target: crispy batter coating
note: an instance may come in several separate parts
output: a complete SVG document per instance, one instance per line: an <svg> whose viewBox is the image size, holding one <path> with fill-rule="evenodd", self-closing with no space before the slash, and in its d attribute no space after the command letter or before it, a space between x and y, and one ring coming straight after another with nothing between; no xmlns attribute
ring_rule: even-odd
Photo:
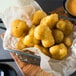
<svg viewBox="0 0 76 76"><path fill-rule="evenodd" d="M31 36L35 36L34 35L35 26L33 24L31 29L30 29L28 34Z"/></svg>
<svg viewBox="0 0 76 76"><path fill-rule="evenodd" d="M59 49L60 49L59 45L56 45L49 48L50 55L51 53L52 58L57 59L59 58Z"/></svg>
<svg viewBox="0 0 76 76"><path fill-rule="evenodd" d="M58 45L56 45L54 46L49 49L50 53L52 57L53 58L59 60L64 59L67 55L67 47L62 43Z"/></svg>
<svg viewBox="0 0 76 76"><path fill-rule="evenodd" d="M54 45L55 43L54 36L53 38L52 32L49 28L49 27L46 26L45 29L46 27L46 31L44 33L44 38L42 40L42 45L45 47L50 47Z"/></svg>
<svg viewBox="0 0 76 76"><path fill-rule="evenodd" d="M40 40L36 39L34 36L34 31L36 27L34 26L30 29L29 34L31 36L33 36L33 43L35 44L39 44L40 42Z"/></svg>
<svg viewBox="0 0 76 76"><path fill-rule="evenodd" d="M40 49L41 52L48 56L50 56L49 51L48 49L43 47L44 46L37 45L33 46L39 49Z"/></svg>
<svg viewBox="0 0 76 76"><path fill-rule="evenodd" d="M53 32L52 31L55 41L55 43L59 43L63 41L64 36L63 32L57 29L54 29Z"/></svg>
<svg viewBox="0 0 76 76"><path fill-rule="evenodd" d="M53 45L54 45L55 42L53 37L52 32L48 26L38 25L40 26L37 26L34 32L34 34L35 38L42 41L42 45L45 47L49 47Z"/></svg>
<svg viewBox="0 0 76 76"><path fill-rule="evenodd" d="M35 44L39 44L41 42L34 37L34 32L35 26L33 26L30 30L28 35L24 37L23 43L27 46L31 47L35 45Z"/></svg>
<svg viewBox="0 0 76 76"><path fill-rule="evenodd" d="M33 16L32 24L35 25L39 25L40 22L42 18L46 17L48 15L44 12L45 11L39 10L35 12Z"/></svg>
<svg viewBox="0 0 76 76"><path fill-rule="evenodd" d="M64 44L68 47L70 47L72 45L72 41L70 37L65 37L64 40Z"/></svg>
<svg viewBox="0 0 76 76"><path fill-rule="evenodd" d="M24 21L17 19L18 20L14 20L12 24L12 35L15 37L19 38L25 34L27 34L27 33L29 29L25 21Z"/></svg>
<svg viewBox="0 0 76 76"><path fill-rule="evenodd" d="M59 20L56 26L57 28L64 32L65 31L66 23L64 20Z"/></svg>
<svg viewBox="0 0 76 76"><path fill-rule="evenodd" d="M52 14L48 16L43 18L40 23L42 25L50 26L49 27L50 29L54 28L56 23L57 23L59 19L58 18L58 14Z"/></svg>
<svg viewBox="0 0 76 76"><path fill-rule="evenodd" d="M40 44L40 40L37 40L34 36L34 45Z"/></svg>
<svg viewBox="0 0 76 76"><path fill-rule="evenodd" d="M66 36L67 36L71 34L73 29L73 25L69 20L65 20L66 24L66 29L64 33Z"/></svg>
<svg viewBox="0 0 76 76"><path fill-rule="evenodd" d="M33 40L33 36L28 35L24 37L23 41L24 45L28 46L29 47L33 47L34 45Z"/></svg>
<svg viewBox="0 0 76 76"><path fill-rule="evenodd" d="M60 46L60 59L62 59L66 57L67 55L67 51L68 53L67 47L62 43L58 46Z"/></svg>
<svg viewBox="0 0 76 76"><path fill-rule="evenodd" d="M21 37L17 43L16 45L16 49L21 50L27 47L27 46L24 45L23 41L23 37Z"/></svg>
<svg viewBox="0 0 76 76"><path fill-rule="evenodd" d="M45 39L44 38L44 33L46 29L46 27L44 26L39 25L35 28L34 33L34 37L39 40Z"/></svg>
<svg viewBox="0 0 76 76"><path fill-rule="evenodd" d="M70 35L73 29L73 25L70 21L66 20L62 20L58 21L58 22L56 26L56 27L62 31L63 31L64 35L66 36Z"/></svg>
<svg viewBox="0 0 76 76"><path fill-rule="evenodd" d="M70 37L67 36L70 35L73 29L73 25L70 21L61 19L62 20L59 20L58 15L59 14L54 13L56 14L52 14L47 16L47 14L43 11L39 10L37 11L36 11L32 17L32 26L29 28L26 23L27 22L18 19L14 21L13 20L12 27L12 35L15 37L19 38L19 40L17 44L16 43L16 48L20 50L21 50L27 47L35 47L40 49L42 53L43 53L48 56L54 59L60 60L65 58L66 57L68 53L67 54L68 50L66 49L72 45L72 41L71 41Z"/></svg>

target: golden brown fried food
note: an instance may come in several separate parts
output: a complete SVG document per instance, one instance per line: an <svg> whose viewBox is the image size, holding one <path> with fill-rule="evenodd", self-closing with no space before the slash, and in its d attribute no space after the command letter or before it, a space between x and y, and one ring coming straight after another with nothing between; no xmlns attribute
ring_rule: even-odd
<svg viewBox="0 0 76 76"><path fill-rule="evenodd" d="M35 45L40 43L40 40L36 39L34 36L35 25L34 27L33 25L29 32L29 35L32 36L33 36L33 42Z"/></svg>
<svg viewBox="0 0 76 76"><path fill-rule="evenodd" d="M56 45L49 48L50 55L51 53L52 58L57 59L59 59L60 55L59 57L59 49L60 49L59 45Z"/></svg>
<svg viewBox="0 0 76 76"><path fill-rule="evenodd" d="M64 44L68 47L70 47L72 45L72 41L70 37L65 37L64 40Z"/></svg>
<svg viewBox="0 0 76 76"><path fill-rule="evenodd" d="M33 46L39 49L40 49L41 52L48 56L50 56L49 51L49 50L39 45L37 45Z"/></svg>
<svg viewBox="0 0 76 76"><path fill-rule="evenodd" d="M40 44L40 40L37 40L34 36L34 45Z"/></svg>
<svg viewBox="0 0 76 76"><path fill-rule="evenodd" d="M62 43L58 46L60 46L60 59L62 59L66 57L67 55L67 51L68 53L67 47L63 44L65 43Z"/></svg>
<svg viewBox="0 0 76 76"><path fill-rule="evenodd" d="M62 43L58 45L56 45L54 46L49 49L50 55L51 53L52 58L59 60L65 58L67 55L67 47Z"/></svg>
<svg viewBox="0 0 76 76"><path fill-rule="evenodd" d="M55 43L54 39L52 35L53 34L47 34L47 37L42 40L41 41L43 46L46 47L50 47L54 45ZM50 36L49 37L49 35L50 35Z"/></svg>
<svg viewBox="0 0 76 76"><path fill-rule="evenodd" d="M32 24L31 28L28 27L25 21L19 20L20 19L15 20L12 24L12 35L15 37L19 38L19 40L17 44L16 43L16 48L20 50L21 50L27 47L35 47L40 49L42 53L43 53L48 56L58 60L64 59L67 55L67 47L69 47L73 44L72 43L71 39L67 36L71 34L73 27L72 23L70 21L66 20L59 20L58 15L59 14L52 14L48 16L47 17L46 13L40 10L39 10L34 13L32 21L33 25ZM63 42L65 43L62 43Z"/></svg>
<svg viewBox="0 0 76 76"><path fill-rule="evenodd" d="M35 28L34 33L34 37L39 40L45 39L44 38L44 33L46 29L46 27L44 26L39 25Z"/></svg>
<svg viewBox="0 0 76 76"><path fill-rule="evenodd" d="M15 37L19 38L25 34L27 34L27 33L29 29L25 21L17 19L18 20L14 20L12 24L12 35Z"/></svg>
<svg viewBox="0 0 76 76"><path fill-rule="evenodd" d="M55 42L53 37L52 32L48 26L38 25L40 26L37 26L34 32L34 35L36 39L41 40L42 40L42 45L45 47L49 47L53 45L54 45Z"/></svg>
<svg viewBox="0 0 76 76"><path fill-rule="evenodd" d="M46 17L47 15L44 11L40 10L39 10L35 12L33 17L32 24L35 25L39 25L40 22L42 18Z"/></svg>
<svg viewBox="0 0 76 76"><path fill-rule="evenodd" d="M23 42L23 38L24 37L20 38L16 45L16 49L22 50L23 49L27 47L28 46L25 46Z"/></svg>
<svg viewBox="0 0 76 76"><path fill-rule="evenodd" d="M69 20L65 20L66 24L66 28L65 35L67 36L71 34L73 29L73 25Z"/></svg>
<svg viewBox="0 0 76 76"><path fill-rule="evenodd" d="M66 20L61 20L57 23L56 27L62 31L63 31L64 35L67 36L71 34L69 33L71 33L73 29L73 25L70 21Z"/></svg>
<svg viewBox="0 0 76 76"><path fill-rule="evenodd" d="M45 26L46 29L45 30L43 34L44 34L44 38L42 40L42 45L45 47L50 47L55 44L55 42L54 38L52 34L52 32L48 26Z"/></svg>
<svg viewBox="0 0 76 76"><path fill-rule="evenodd" d="M40 23L42 25L50 26L49 27L50 29L54 28L56 23L57 23L59 19L58 18L58 14L52 14L48 16L43 18Z"/></svg>
<svg viewBox="0 0 76 76"><path fill-rule="evenodd" d="M33 24L31 28L32 29L30 29L28 34L31 36L35 36L34 35L35 26Z"/></svg>
<svg viewBox="0 0 76 76"><path fill-rule="evenodd" d="M28 35L24 37L23 41L24 45L30 47L34 46L33 40L33 36Z"/></svg>
<svg viewBox="0 0 76 76"><path fill-rule="evenodd" d="M53 32L52 32L56 43L59 43L63 41L64 36L63 32L57 29L54 29Z"/></svg>
<svg viewBox="0 0 76 76"><path fill-rule="evenodd" d="M66 22L63 20L59 20L56 26L58 29L64 32L66 27Z"/></svg>
<svg viewBox="0 0 76 76"><path fill-rule="evenodd" d="M34 32L35 26L33 26L30 30L28 35L24 37L23 42L25 45L31 47L35 45L33 44L39 44L41 42L34 37Z"/></svg>

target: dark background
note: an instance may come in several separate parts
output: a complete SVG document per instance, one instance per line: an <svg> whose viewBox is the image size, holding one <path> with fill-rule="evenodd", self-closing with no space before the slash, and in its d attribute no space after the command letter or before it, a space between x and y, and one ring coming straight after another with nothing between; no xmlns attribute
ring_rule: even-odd
<svg viewBox="0 0 76 76"><path fill-rule="evenodd" d="M49 12L56 9L57 8L63 5L63 1L65 0L36 0L40 5L43 9L44 11L48 13Z"/></svg>
<svg viewBox="0 0 76 76"><path fill-rule="evenodd" d="M54 10L59 7L63 5L63 0L36 0L40 5L45 12L47 13L53 10ZM11 59L12 58L8 52L9 51L5 51L2 46L2 41L0 37L0 59L9 59L7 58ZM15 63L16 62L8 62L6 63L14 67L18 74L18 76L22 76L22 75L20 71ZM5 31L2 31L0 28L0 34L3 32ZM70 75L72 76L76 76L76 73L72 74L74 75ZM3 24L0 24L0 26L3 26Z"/></svg>

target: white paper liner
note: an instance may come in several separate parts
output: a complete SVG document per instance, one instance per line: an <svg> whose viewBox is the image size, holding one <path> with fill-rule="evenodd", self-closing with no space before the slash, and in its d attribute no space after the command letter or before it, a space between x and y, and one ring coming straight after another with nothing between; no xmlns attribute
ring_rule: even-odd
<svg viewBox="0 0 76 76"><path fill-rule="evenodd" d="M4 37L3 41L3 45L4 49L8 49L9 47L14 48L15 48L15 45L18 40L18 39L12 36L11 33L11 22L15 19L22 19L26 21L30 28L31 24L30 16L35 12L35 10L41 9L37 3L35 2L30 3L32 2L28 2L31 0L25 0L25 1L26 2L20 2L21 0L17 0L21 6L16 6L10 7L6 10L4 11L6 12L2 13L2 16L1 16L6 28L7 28L7 30ZM29 50L33 49L31 50L37 55L41 57L40 67L45 71L51 73L55 76L68 76L74 72L75 70L76 72L76 49L75 51L76 45L76 29L75 31L76 27L75 25L74 28L72 36L73 42L73 43L69 51L71 52L70 57L69 55L66 59L62 60L58 61L60 60L56 60L50 59L51 58L45 55L38 49L38 50L35 48L25 48L27 49L31 49ZM26 5L28 6L23 6ZM23 1L24 1L24 0L22 0Z"/></svg>

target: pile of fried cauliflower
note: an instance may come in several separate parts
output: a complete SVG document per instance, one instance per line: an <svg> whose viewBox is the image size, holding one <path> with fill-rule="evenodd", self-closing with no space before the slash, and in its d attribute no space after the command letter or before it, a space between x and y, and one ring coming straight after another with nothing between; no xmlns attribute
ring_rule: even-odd
<svg viewBox="0 0 76 76"><path fill-rule="evenodd" d="M37 11L33 14L33 15L31 19L32 23L32 26L29 28L26 22L22 20L17 19L12 22L12 36L17 37L15 38L19 38L19 40L16 44L16 49L21 50L28 47L35 47L40 49L42 53L43 52L46 55L54 59L60 60L65 58L66 57L67 57L69 49L68 51L68 49L72 44L72 39L71 41L70 35L72 32L73 28L73 24L68 20L60 19L58 18L58 14L54 13L56 14L47 15L44 11L39 10Z"/></svg>

